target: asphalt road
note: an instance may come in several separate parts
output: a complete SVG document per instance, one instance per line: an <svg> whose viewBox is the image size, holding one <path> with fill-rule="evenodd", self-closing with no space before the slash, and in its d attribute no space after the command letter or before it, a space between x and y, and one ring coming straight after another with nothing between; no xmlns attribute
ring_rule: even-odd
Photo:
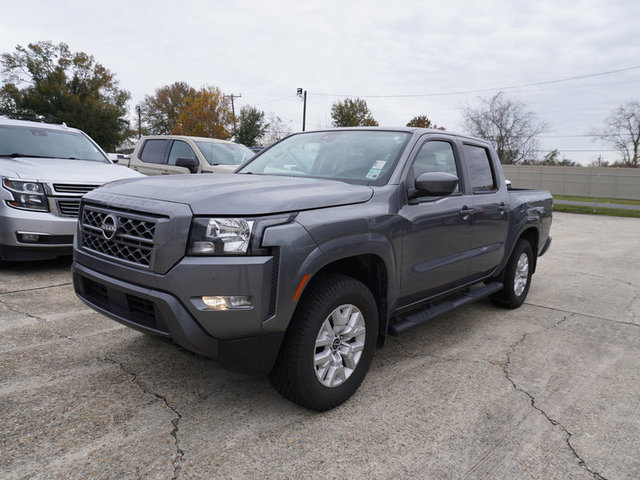
<svg viewBox="0 0 640 480"><path fill-rule="evenodd" d="M552 229L553 245L541 260L526 304L511 312L484 302L469 306L391 340L377 354L365 382L351 400L330 412L314 413L295 406L278 396L265 379L242 376L222 370L215 362L190 354L170 343L142 335L87 309L72 293L68 259L37 264L0 267L0 479L168 479L285 478L370 479L640 479L640 219L556 213Z"/></svg>

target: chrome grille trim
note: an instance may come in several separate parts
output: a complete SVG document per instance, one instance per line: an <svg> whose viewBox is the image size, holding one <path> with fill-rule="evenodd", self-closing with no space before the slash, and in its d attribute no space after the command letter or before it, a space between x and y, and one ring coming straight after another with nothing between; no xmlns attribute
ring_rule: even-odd
<svg viewBox="0 0 640 480"><path fill-rule="evenodd" d="M80 199L66 199L64 200L57 200L57 210L61 216L78 217L80 206Z"/></svg>
<svg viewBox="0 0 640 480"><path fill-rule="evenodd" d="M148 269L152 268L154 253L154 239L158 218L150 215L99 207L92 205L85 204L82 210L81 223L81 248L130 265ZM112 239L105 238L101 225L108 215L114 215L117 219L117 230Z"/></svg>
<svg viewBox="0 0 640 480"><path fill-rule="evenodd" d="M67 193L74 194L83 195L91 191L100 186L97 184L93 185L89 184L60 184L54 183L53 186L54 191L58 193Z"/></svg>

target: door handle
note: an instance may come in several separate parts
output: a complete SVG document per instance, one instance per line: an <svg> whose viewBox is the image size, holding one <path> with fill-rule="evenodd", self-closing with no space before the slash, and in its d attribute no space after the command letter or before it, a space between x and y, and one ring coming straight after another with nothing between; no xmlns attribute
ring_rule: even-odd
<svg viewBox="0 0 640 480"><path fill-rule="evenodd" d="M502 212L507 211L509 208L509 206L504 204L505 203L501 203L498 207L498 210Z"/></svg>
<svg viewBox="0 0 640 480"><path fill-rule="evenodd" d="M469 216L474 214L477 211L473 208L470 208L466 206L463 206L463 207L459 212L462 217L466 220Z"/></svg>

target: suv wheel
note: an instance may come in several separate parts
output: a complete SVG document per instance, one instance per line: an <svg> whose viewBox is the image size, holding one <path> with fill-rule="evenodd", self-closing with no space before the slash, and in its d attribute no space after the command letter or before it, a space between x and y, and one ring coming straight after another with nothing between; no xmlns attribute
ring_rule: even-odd
<svg viewBox="0 0 640 480"><path fill-rule="evenodd" d="M324 411L343 403L355 392L365 377L374 353L378 327L378 315L375 301L369 289L361 282L351 277L340 275L328 275L315 280L309 287L303 296L287 332L277 361L270 378L276 390L287 399L312 410Z"/></svg>

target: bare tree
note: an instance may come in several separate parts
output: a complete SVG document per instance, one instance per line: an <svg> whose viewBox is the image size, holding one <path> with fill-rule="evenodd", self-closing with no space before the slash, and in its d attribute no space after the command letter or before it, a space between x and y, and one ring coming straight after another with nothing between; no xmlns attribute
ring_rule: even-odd
<svg viewBox="0 0 640 480"><path fill-rule="evenodd" d="M606 120L604 129L594 133L603 141L609 144L621 153L623 162L621 166L635 168L640 167L640 102L637 100L630 100L616 108Z"/></svg>
<svg viewBox="0 0 640 480"><path fill-rule="evenodd" d="M262 143L266 146L270 145L291 134L292 130L290 122L287 121L272 113L268 117L268 127L263 137Z"/></svg>
<svg viewBox="0 0 640 480"><path fill-rule="evenodd" d="M537 136L546 131L548 127L544 122L537 120L534 113L527 110L525 104L516 100L506 97L503 92L499 92L489 99L480 99L481 105L475 108L468 106L463 107L463 122L465 128L471 135L482 138L492 143L496 150L501 162L506 164L533 163L537 156Z"/></svg>

